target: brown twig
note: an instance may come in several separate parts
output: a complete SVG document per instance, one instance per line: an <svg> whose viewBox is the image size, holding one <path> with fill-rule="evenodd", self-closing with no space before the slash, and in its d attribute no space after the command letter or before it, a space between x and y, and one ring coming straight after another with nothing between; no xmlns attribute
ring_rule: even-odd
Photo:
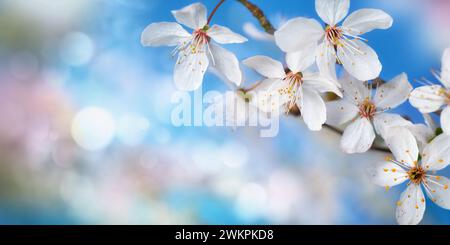
<svg viewBox="0 0 450 245"><path fill-rule="evenodd" d="M245 6L259 22L261 26L265 31L266 32L272 35L274 34L275 30L275 29L263 12L259 7L247 0L236 0Z"/></svg>
<svg viewBox="0 0 450 245"><path fill-rule="evenodd" d="M209 25L213 17L219 8L225 1L226 0L221 0L215 7L211 13L210 14L207 20L207 25Z"/></svg>

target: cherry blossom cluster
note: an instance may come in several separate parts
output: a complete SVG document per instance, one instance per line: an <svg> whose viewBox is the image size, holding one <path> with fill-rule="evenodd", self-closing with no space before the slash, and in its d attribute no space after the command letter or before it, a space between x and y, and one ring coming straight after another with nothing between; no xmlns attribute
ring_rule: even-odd
<svg viewBox="0 0 450 245"><path fill-rule="evenodd" d="M397 203L396 217L399 224L417 224L422 220L426 204L424 192L436 204L446 209L450 209L449 179L434 173L450 165L450 106L450 63L450 48L445 51L442 60L442 71L433 73L442 85L432 84L413 89L406 74L402 73L388 81L380 84L375 82L383 68L376 53L361 35L376 29L389 29L393 23L392 17L380 9L361 9L349 14L350 0L315 0L316 11L323 23L311 18L300 17L289 20L273 33L275 44L286 54L284 62L260 55L248 58L240 62L233 53L220 46L220 44L245 43L247 39L226 27L210 23L212 16L223 1L216 8L208 19L205 6L199 2L171 12L177 22L163 22L150 24L142 33L141 42L144 46L173 46L173 56L177 55L173 77L176 87L181 90L192 91L200 88L206 71L212 70L227 83L234 85L233 106L243 107L227 115L227 120L246 121L244 106L264 113L269 117L278 117L295 109L299 111L309 130L317 131L328 125L343 129L340 145L343 151L349 154L366 152L372 148L378 135L393 155L368 168L368 176L376 184L387 188L406 182L407 186ZM415 124L399 115L388 111L408 101L424 115L426 124ZM249 89L240 88L244 76L240 67L241 63L259 73L264 78ZM440 112L440 127L428 113ZM342 66L343 74L338 74L336 66ZM331 93L338 99L325 100ZM193 30L188 33L182 25Z"/></svg>

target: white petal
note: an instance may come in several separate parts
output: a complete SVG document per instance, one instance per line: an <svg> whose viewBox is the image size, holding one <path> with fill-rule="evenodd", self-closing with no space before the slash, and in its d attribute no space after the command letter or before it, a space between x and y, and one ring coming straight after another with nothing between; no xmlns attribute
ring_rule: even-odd
<svg viewBox="0 0 450 245"><path fill-rule="evenodd" d="M316 49L316 62L319 70L321 74L328 77L334 82L337 84L340 84L337 82L336 69L336 53L334 49L334 47L331 43L327 41L322 41Z"/></svg>
<svg viewBox="0 0 450 245"><path fill-rule="evenodd" d="M287 94L280 94L279 91L284 89L289 85L282 80L275 78L266 79L253 90L250 93L252 97L251 103L255 106L260 110L267 113L271 113L277 117L283 111L282 108L290 99Z"/></svg>
<svg viewBox="0 0 450 245"><path fill-rule="evenodd" d="M330 92L334 93L340 97L343 97L342 93L335 83L334 83L329 79L327 77L323 76L319 73L303 72L303 85L304 87L317 92L322 93Z"/></svg>
<svg viewBox="0 0 450 245"><path fill-rule="evenodd" d="M424 195L421 189L420 185L413 184L409 184L407 188L401 195L400 199L397 203L396 216L397 222L401 225L415 225L419 223L422 219L424 214L426 205L425 202Z"/></svg>
<svg viewBox="0 0 450 245"><path fill-rule="evenodd" d="M190 91L196 90L202 83L204 75L208 67L209 63L207 55L204 51L199 52L195 53L187 52L187 55L180 51L178 61L175 65L174 72L174 81L176 86L179 90Z"/></svg>
<svg viewBox="0 0 450 245"><path fill-rule="evenodd" d="M431 115L428 113L423 113L422 115L427 126L429 128L434 132L438 129L439 126L438 125Z"/></svg>
<svg viewBox="0 0 450 245"><path fill-rule="evenodd" d="M442 59L441 77L441 81L445 87L450 88L450 48L447 48L444 52Z"/></svg>
<svg viewBox="0 0 450 245"><path fill-rule="evenodd" d="M206 8L203 4L199 3L195 3L190 5L189 5L179 10L175 10L171 11L172 14L178 22L182 24L195 30L201 28L203 28L207 23Z"/></svg>
<svg viewBox="0 0 450 245"><path fill-rule="evenodd" d="M222 44L241 43L248 41L247 38L244 37L236 33L235 33L228 28L223 26L215 25L213 25L207 32L208 36L218 43Z"/></svg>
<svg viewBox="0 0 450 245"><path fill-rule="evenodd" d="M348 13L350 4L350 0L316 0L315 5L316 11L322 20L328 24L332 26L334 26L342 20Z"/></svg>
<svg viewBox="0 0 450 245"><path fill-rule="evenodd" d="M432 142L427 145L423 151L422 158L422 167L427 170L434 171L442 170L450 164L450 136L445 134L441 134L435 138Z"/></svg>
<svg viewBox="0 0 450 245"><path fill-rule="evenodd" d="M434 134L433 130L423 124L414 124L397 114L385 113L379 113L374 118L374 125L376 132L382 136L385 140L392 132L396 132L400 128L404 128L408 130L412 133L416 140L419 147L419 152L427 145L429 141L433 138Z"/></svg>
<svg viewBox="0 0 450 245"><path fill-rule="evenodd" d="M393 23L392 17L383 11L378 9L360 9L350 14L345 20L342 25L344 29L353 35L360 35L375 29L387 29L391 27Z"/></svg>
<svg viewBox="0 0 450 245"><path fill-rule="evenodd" d="M316 20L301 17L297 17L288 21L280 28L274 33L276 44L285 52L295 52L303 49L317 43L324 34L324 31L322 27Z"/></svg>
<svg viewBox="0 0 450 245"><path fill-rule="evenodd" d="M334 101L328 102L326 103L327 111L327 123L332 125L334 126L338 126L355 119L356 116L358 116L359 109L353 104L343 99L341 100Z"/></svg>
<svg viewBox="0 0 450 245"><path fill-rule="evenodd" d="M349 101L350 101L356 105L358 105L365 100L370 98L370 92L369 87L365 86L363 82L358 80L349 74L350 73L345 72L341 79L339 81L342 86L344 97Z"/></svg>
<svg viewBox="0 0 450 245"><path fill-rule="evenodd" d="M302 107L300 108L303 119L306 124L310 130L314 131L318 131L322 129L322 125L326 122L326 107L324 102L320 95L316 92L308 89L303 89Z"/></svg>
<svg viewBox="0 0 450 245"><path fill-rule="evenodd" d="M368 119L364 118L358 118L346 128L343 134L341 141L341 147L345 153L351 154L354 153L361 153L365 152L370 149L375 138L375 133L373 127Z"/></svg>
<svg viewBox="0 0 450 245"><path fill-rule="evenodd" d="M449 135L450 135L450 108L448 105L442 112L440 116L441 123L441 127L446 134Z"/></svg>
<svg viewBox="0 0 450 245"><path fill-rule="evenodd" d="M278 61L266 56L253 56L243 61L243 64L253 69L260 74L268 78L284 78L285 76L286 75L282 64Z"/></svg>
<svg viewBox="0 0 450 245"><path fill-rule="evenodd" d="M286 55L286 62L289 69L294 72L302 72L304 71L314 63L315 59L315 48L318 46L314 44L300 51L288 53Z"/></svg>
<svg viewBox="0 0 450 245"><path fill-rule="evenodd" d="M411 94L409 100L410 103L422 113L430 113L439 110L445 103L445 99L442 94L442 87L438 85L431 86L424 86L414 89Z"/></svg>
<svg viewBox="0 0 450 245"><path fill-rule="evenodd" d="M430 141L435 135L435 131L423 124L415 124L406 128L413 134L417 141L419 148L419 152L422 152L423 150Z"/></svg>
<svg viewBox="0 0 450 245"><path fill-rule="evenodd" d="M409 95L413 88L409 82L406 74L402 73L390 81L378 87L376 94L373 100L374 104L381 110L386 110L397 107L408 99Z"/></svg>
<svg viewBox="0 0 450 245"><path fill-rule="evenodd" d="M382 113L375 115L374 120L373 119L375 129L377 133L385 139L389 137L391 132L395 132L396 127L404 127L404 128L408 127L413 126L413 123L405 119L399 115L398 114L386 113Z"/></svg>
<svg viewBox="0 0 450 245"><path fill-rule="evenodd" d="M162 22L158 23L153 23L146 27L141 36L141 44L144 46L175 46L187 41L191 36L186 30L184 30L182 26L177 23L173 22Z"/></svg>
<svg viewBox="0 0 450 245"><path fill-rule="evenodd" d="M417 163L419 155L419 151L418 147L417 142L412 133L408 130L404 128L398 128L389 133L388 137L385 138L385 142L391 151L394 156L395 160L407 166L411 167L415 167Z"/></svg>
<svg viewBox="0 0 450 245"><path fill-rule="evenodd" d="M379 76L382 69L382 66L379 60L377 55L373 49L361 40L345 40L343 46L338 46L337 50L337 54L339 59L343 65L346 71L356 78L361 81L365 81L374 79Z"/></svg>
<svg viewBox="0 0 450 245"><path fill-rule="evenodd" d="M213 57L213 61L211 62L216 70L228 80L235 84L239 86L242 81L242 73L240 69L239 62L236 56L231 52L225 49L214 43L210 43L209 45L211 53Z"/></svg>
<svg viewBox="0 0 450 245"><path fill-rule="evenodd" d="M408 175L405 170L392 162L388 161L382 161L384 162L379 162L370 166L367 170L368 175L370 179L374 184L388 188L402 183L408 180Z"/></svg>
<svg viewBox="0 0 450 245"><path fill-rule="evenodd" d="M435 203L441 207L446 209L450 209L450 191L449 187L450 183L450 180L442 176L427 176L426 184L425 182L423 187L427 188L428 191L426 192L430 199Z"/></svg>

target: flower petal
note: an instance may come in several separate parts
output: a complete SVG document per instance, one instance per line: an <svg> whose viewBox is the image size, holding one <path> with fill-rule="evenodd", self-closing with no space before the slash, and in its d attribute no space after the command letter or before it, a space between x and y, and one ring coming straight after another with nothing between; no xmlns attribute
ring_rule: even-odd
<svg viewBox="0 0 450 245"><path fill-rule="evenodd" d="M409 100L410 103L422 113L430 113L439 110L445 103L445 99L442 93L442 87L438 85L434 85L430 86L424 86L414 89L411 94Z"/></svg>
<svg viewBox="0 0 450 245"><path fill-rule="evenodd" d="M446 134L449 135L450 135L450 108L448 105L442 112L440 116L441 123L441 127Z"/></svg>
<svg viewBox="0 0 450 245"><path fill-rule="evenodd" d="M375 138L375 133L373 127L371 123L368 119L364 118L358 118L346 128L343 134L341 141L341 147L345 153L351 154L354 153L362 153L367 151L371 146Z"/></svg>
<svg viewBox="0 0 450 245"><path fill-rule="evenodd" d="M239 62L236 56L231 52L214 43L210 43L209 47L212 55L212 63L214 68L222 75L227 79L238 86L240 86L242 79L242 73L240 69Z"/></svg>
<svg viewBox="0 0 450 245"><path fill-rule="evenodd" d="M253 56L243 61L243 64L253 69L260 74L268 78L284 78L285 76L286 75L282 64L278 61L266 56Z"/></svg>
<svg viewBox="0 0 450 245"><path fill-rule="evenodd" d="M171 11L172 14L178 22L186 26L195 30L202 28L207 24L206 8L203 4L199 3L196 3L189 5L179 10L175 10Z"/></svg>
<svg viewBox="0 0 450 245"><path fill-rule="evenodd" d="M208 36L218 43L222 44L241 43L248 41L247 38L246 38L239 34L235 33L228 28L223 26L217 25L213 25L207 32Z"/></svg>
<svg viewBox="0 0 450 245"><path fill-rule="evenodd" d="M337 54L339 59L343 65L346 71L356 78L361 81L366 81L374 79L379 76L382 69L382 66L375 51L363 41L354 39L356 40L342 40L343 45L338 46L337 50Z"/></svg>
<svg viewBox="0 0 450 245"><path fill-rule="evenodd" d="M255 106L260 110L267 113L272 113L272 115L278 116L283 111L282 106L289 102L290 98L288 94L280 94L279 91L283 90L289 85L282 80L278 78L271 78L265 80L260 84L253 90L249 92L252 97L251 103Z"/></svg>
<svg viewBox="0 0 450 245"><path fill-rule="evenodd" d="M316 0L315 5L316 11L321 19L326 23L332 26L334 26L342 20L348 13L350 4L350 0Z"/></svg>
<svg viewBox="0 0 450 245"><path fill-rule="evenodd" d="M308 68L314 63L315 59L315 48L318 46L314 44L309 47L299 51L295 52L287 53L286 56L286 62L289 69L295 73L304 71Z"/></svg>
<svg viewBox="0 0 450 245"><path fill-rule="evenodd" d="M302 105L300 109L304 121L310 130L314 131L318 131L322 129L322 125L326 122L326 107L324 102L321 96L317 92L304 88L303 90Z"/></svg>
<svg viewBox="0 0 450 245"><path fill-rule="evenodd" d="M422 152L426 145L432 140L435 135L435 131L423 124L412 124L414 125L408 127L408 130L413 134L417 141L419 148L419 152Z"/></svg>
<svg viewBox="0 0 450 245"><path fill-rule="evenodd" d="M327 123L332 125L334 126L338 126L355 119L356 116L358 116L359 109L353 104L343 99L335 101L333 101L326 103L327 111Z"/></svg>
<svg viewBox="0 0 450 245"><path fill-rule="evenodd" d="M342 86L344 97L345 98L356 105L358 105L365 100L369 98L370 98L370 91L368 87L361 81L358 80L347 72L345 72L341 79L339 81Z"/></svg>
<svg viewBox="0 0 450 245"><path fill-rule="evenodd" d="M427 145L429 141L433 138L434 134L433 130L423 124L414 124L397 114L385 113L380 113L374 117L374 125L377 133L381 135L385 139L390 136L391 132L396 132L400 128L404 128L408 130L412 133L416 140L419 147L419 152Z"/></svg>
<svg viewBox="0 0 450 245"><path fill-rule="evenodd" d="M400 167L396 164L390 161L383 161L372 165L367 169L367 173L370 179L374 184L388 188L402 183L408 180L408 175L404 169Z"/></svg>
<svg viewBox="0 0 450 245"><path fill-rule="evenodd" d="M195 53L187 52L187 54L180 52L179 57L174 69L174 81L176 86L179 90L190 91L196 90L202 83L204 75L208 67L209 63L208 58L205 51L199 51Z"/></svg>
<svg viewBox="0 0 450 245"><path fill-rule="evenodd" d="M175 46L187 41L191 36L187 31L183 29L183 27L177 23L173 22L161 22L159 23L153 23L146 27L141 36L141 44L144 46L154 46L152 47L161 46Z"/></svg>
<svg viewBox="0 0 450 245"><path fill-rule="evenodd" d="M406 74L402 73L387 83L383 84L378 88L375 96L373 100L374 104L381 110L387 110L396 107L404 102L408 99L409 95L413 88L409 82Z"/></svg>
<svg viewBox="0 0 450 245"><path fill-rule="evenodd" d="M413 123L405 119L399 115L398 114L386 113L381 113L374 116L374 121L373 119L375 129L377 133L385 139L389 137L391 132L395 132L395 128L398 127L404 127L404 128L408 127L413 126Z"/></svg>
<svg viewBox="0 0 450 245"><path fill-rule="evenodd" d="M422 113L423 118L425 122L425 123L429 129L430 128L434 133L438 128L439 127L438 125L432 116L428 113Z"/></svg>
<svg viewBox="0 0 450 245"><path fill-rule="evenodd" d="M412 133L408 130L404 128L397 128L389 133L388 137L385 138L385 142L391 151L394 156L395 160L407 166L411 167L415 167L417 164L419 153L417 142Z"/></svg>
<svg viewBox="0 0 450 245"><path fill-rule="evenodd" d="M435 203L441 207L445 209L450 209L450 191L449 187L450 183L450 180L442 176L427 176L427 179L423 186L429 191L426 192L430 199Z"/></svg>
<svg viewBox="0 0 450 245"><path fill-rule="evenodd" d="M341 85L337 82L336 69L336 53L334 49L334 46L329 42L325 40L325 41L321 42L319 45L316 49L316 62L319 70L321 74L328 77L335 83L340 86Z"/></svg>
<svg viewBox="0 0 450 245"><path fill-rule="evenodd" d="M401 225L415 225L419 223L422 219L424 214L426 205L425 202L424 195L421 189L420 185L414 184L409 184L407 188L401 195L400 199L397 203L396 216L397 222Z"/></svg>
<svg viewBox="0 0 450 245"><path fill-rule="evenodd" d="M294 52L305 49L305 48L317 43L324 34L324 31L322 27L316 20L301 17L297 17L288 21L280 28L274 33L276 44L285 52Z"/></svg>
<svg viewBox="0 0 450 245"><path fill-rule="evenodd" d="M427 170L431 171L435 171L442 170L450 164L450 135L442 134L434 138L432 142L427 145L423 151L422 158L422 166Z"/></svg>
<svg viewBox="0 0 450 245"><path fill-rule="evenodd" d="M443 85L447 88L450 88L450 48L447 48L444 52L442 59L441 77L441 81Z"/></svg>
<svg viewBox="0 0 450 245"><path fill-rule="evenodd" d="M392 17L383 11L378 9L360 9L350 14L345 20L342 25L346 31L353 35L360 35L375 29L387 29L391 27L393 23Z"/></svg>
<svg viewBox="0 0 450 245"><path fill-rule="evenodd" d="M307 88L311 90L316 91L320 93L332 92L341 97L343 96L342 93L335 83L334 83L329 79L327 77L323 76L319 73L303 72L303 87Z"/></svg>

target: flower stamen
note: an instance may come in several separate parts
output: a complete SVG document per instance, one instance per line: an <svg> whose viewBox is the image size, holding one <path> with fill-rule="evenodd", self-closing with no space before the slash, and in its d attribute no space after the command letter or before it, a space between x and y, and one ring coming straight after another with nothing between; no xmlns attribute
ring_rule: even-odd
<svg viewBox="0 0 450 245"><path fill-rule="evenodd" d="M373 117L376 113L376 107L369 99L365 99L359 106L359 113L362 118L372 119Z"/></svg>
<svg viewBox="0 0 450 245"><path fill-rule="evenodd" d="M421 183L425 180L426 176L426 172L422 167L418 166L419 167L415 167L411 168L408 172L407 171L408 177L412 183L416 184L420 184Z"/></svg>
<svg viewBox="0 0 450 245"><path fill-rule="evenodd" d="M304 75L300 72L295 73L291 71L286 71L286 76L283 80L283 81L288 83L288 86L285 87L279 90L280 95L288 95L289 99L286 110L288 112L295 106L297 101L300 99L300 88L303 82L302 80L303 76Z"/></svg>

